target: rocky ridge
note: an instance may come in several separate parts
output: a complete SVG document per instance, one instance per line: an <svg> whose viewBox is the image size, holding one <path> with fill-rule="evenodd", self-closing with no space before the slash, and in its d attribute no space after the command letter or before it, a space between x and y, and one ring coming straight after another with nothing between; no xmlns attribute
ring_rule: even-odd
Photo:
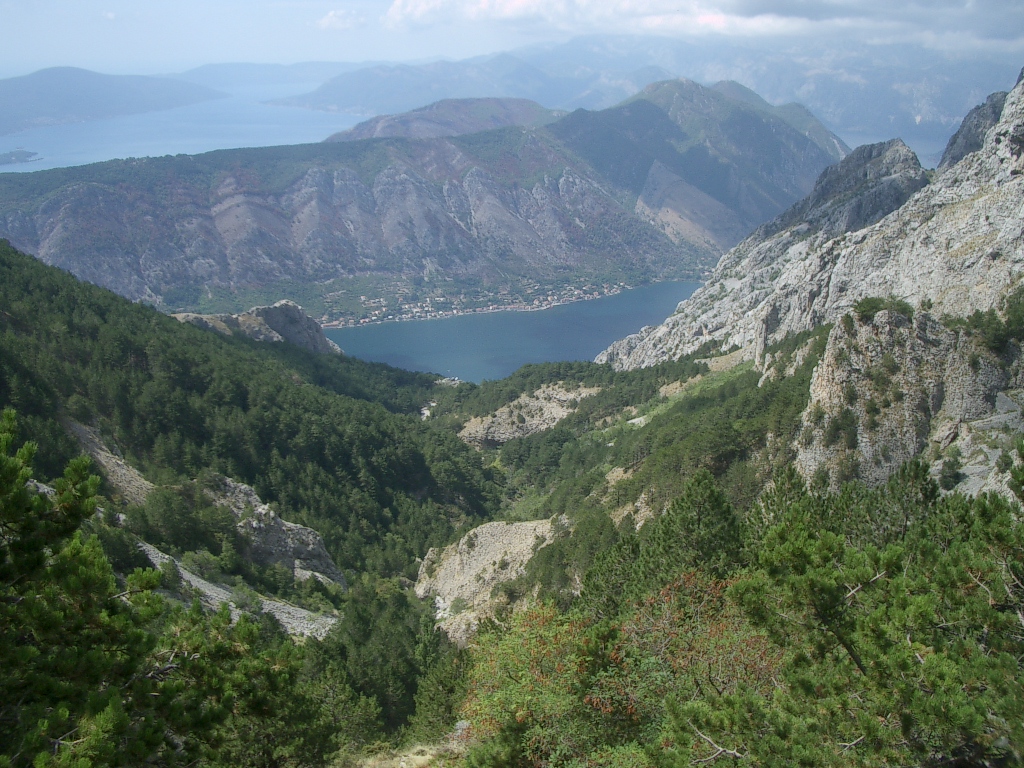
<svg viewBox="0 0 1024 768"><path fill-rule="evenodd" d="M898 139L884 143L860 147L839 163L822 173L810 195L774 220L764 225L723 257L711 277L660 326L650 326L611 345L596 358L597 363L611 363L618 371L645 367L686 355L712 340L724 347L753 348L760 338L762 346L792 331L791 324L779 324L774 335L764 332L763 327L777 320L771 316L785 286L784 273L789 265L816 267L821 260L818 254L830 247L834 240L851 229L875 222L898 208L927 183L927 176L913 152Z"/></svg>
<svg viewBox="0 0 1024 768"><path fill-rule="evenodd" d="M254 307L244 313L207 315L192 313L176 313L172 315L181 322L185 322L226 335L239 334L258 341L287 342L316 353L325 354L341 354L341 348L325 336L319 323L304 312L301 306L289 300L281 300L270 306Z"/></svg>
<svg viewBox="0 0 1024 768"><path fill-rule="evenodd" d="M835 323L812 381L810 401L794 451L802 474L834 485L855 476L876 485L908 458L924 454L934 474L969 491L1006 491L1004 452L1012 451L1010 434L1022 429L1019 362L1012 350L997 357L975 337L935 318L964 318L977 311L1002 310L1005 297L1019 284L1024 262L1024 84L1019 80L979 150L967 154L895 209L860 229L845 231L862 193L822 195L820 204L805 201L724 256L712 279L663 324L617 343L598 358L621 368L636 368L681 356L712 340L722 350L733 346L771 375L779 375L765 349L789 335L829 323ZM905 149L893 143L857 150L842 165L823 174L816 191L824 189L826 181L866 162L880 170L865 187L879 214L899 195L879 194L878 183L906 191L912 189L915 164L889 161ZM860 301L872 297L886 299L883 311L864 313ZM964 122L978 123L977 113Z"/></svg>
<svg viewBox="0 0 1024 768"><path fill-rule="evenodd" d="M963 158L878 221L859 230L835 234L828 227L814 231L813 221L800 222L765 237L774 225L744 241L723 258L711 279L661 326L648 328L612 346L597 359L625 369L643 367L690 352L709 340L745 348L754 356L785 336L840 319L861 298L895 296L914 305L930 301L936 315L962 316L995 307L1018 278L1022 265L1024 214L1020 204L1024 187L1024 84L1019 83L1008 96L999 121L988 131L983 148ZM899 174L916 174L913 168L901 163L893 165ZM839 168L864 157L855 152ZM901 148L891 142L882 158ZM884 194L881 199L893 202L896 198Z"/></svg>
<svg viewBox="0 0 1024 768"><path fill-rule="evenodd" d="M496 587L521 576L535 552L553 541L555 525L550 519L525 522L492 522L475 528L455 543L441 550L432 547L422 561L415 588L416 595L421 599L434 598L438 626L454 641L463 648L483 620L492 616L508 601L493 593Z"/></svg>
<svg viewBox="0 0 1024 768"><path fill-rule="evenodd" d="M149 544L140 543L140 549L157 569L168 562L173 563L185 585L198 593L203 604L209 608L215 610L225 603L229 606L233 620L237 619L243 612L236 604L232 592L225 586L211 582L191 572L176 559ZM278 600L259 596L259 610L275 617L290 635L309 636L322 639L337 621L336 617L314 613Z"/></svg>
<svg viewBox="0 0 1024 768"><path fill-rule="evenodd" d="M345 577L329 555L320 534L311 528L282 520L268 505L264 503L250 486L220 477L215 487L205 489L213 502L227 506L236 517L238 529L248 544L247 556L259 566L285 565L299 582L313 577L322 582L346 585Z"/></svg>
<svg viewBox="0 0 1024 768"><path fill-rule="evenodd" d="M377 116L361 123L348 130L334 134L325 140L329 142L352 141L364 139L401 137L418 139L454 136L511 126L539 126L550 122L566 113L547 109L528 99L504 98L468 98L464 99L444 99L424 107L399 114Z"/></svg>
<svg viewBox="0 0 1024 768"><path fill-rule="evenodd" d="M570 390L561 383L553 385L546 385L532 393L524 393L511 403L498 409L495 413L482 417L475 417L469 420L460 432L459 437L466 442L479 448L499 446L511 440L547 430L575 411L579 400L596 394L600 391L600 387L577 387Z"/></svg>

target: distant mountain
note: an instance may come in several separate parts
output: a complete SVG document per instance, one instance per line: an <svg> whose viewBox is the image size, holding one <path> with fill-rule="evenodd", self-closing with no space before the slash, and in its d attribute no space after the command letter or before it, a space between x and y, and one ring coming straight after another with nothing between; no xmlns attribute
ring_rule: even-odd
<svg viewBox="0 0 1024 768"><path fill-rule="evenodd" d="M606 108L627 98L651 82L671 77L673 73L648 65L633 71L616 71L563 74L545 72L512 55L499 54L456 62L443 61L420 65L382 65L364 68L338 75L310 93L276 100L277 104L359 115L391 114L411 110L439 100L492 97L530 99L550 108L571 109L581 107L593 109Z"/></svg>
<svg viewBox="0 0 1024 768"><path fill-rule="evenodd" d="M310 83L322 83L345 72L368 67L370 63L320 62L303 62L289 65L249 63L233 63L207 64L169 77L228 92L248 91L273 86L280 87L292 85L306 89Z"/></svg>
<svg viewBox="0 0 1024 768"><path fill-rule="evenodd" d="M507 98L478 98L474 99L446 99L416 110L395 115L379 116L363 122L350 129L330 136L326 141L350 141L373 138L436 138L462 135L509 126L527 126L534 127L551 123L565 113L547 109L530 100Z"/></svg>
<svg viewBox="0 0 1024 768"><path fill-rule="evenodd" d="M392 138L215 152L202 155L120 161L27 174L0 174L0 237L91 282L170 309L229 310L291 297L321 317L358 317L373 297L486 295L509 304L550 288L697 276L716 262L723 250L809 192L818 173L841 156L842 144L834 136L822 146L762 105L754 106L686 80L655 85L622 106L599 112L579 110L545 127L514 126L460 136L423 139Z"/></svg>
<svg viewBox="0 0 1024 768"><path fill-rule="evenodd" d="M636 212L654 222L676 240L694 242L722 251L737 243L748 232L780 212L779 200L796 200L811 189L820 170L843 158L850 149L813 118L797 130L787 118L792 110L774 108L762 101L751 106L748 91L742 100L684 79L652 84L622 106L598 112L577 111L549 127L550 132L619 187L636 195Z"/></svg>
<svg viewBox="0 0 1024 768"><path fill-rule="evenodd" d="M1021 66L1015 54L998 52L978 53L968 58L907 43L843 46L832 39L816 44L802 40L799 48L770 50L753 44L736 44L720 38L597 35L577 38L564 43L515 50L510 53L546 75L571 72L580 77L602 72L633 71L648 65L704 83L732 80L752 89L773 105L798 101L852 146L900 137L920 154L927 165L937 163L944 146L967 112L1006 81L1012 82Z"/></svg>
<svg viewBox="0 0 1024 768"><path fill-rule="evenodd" d="M651 83L675 77L685 77L703 83L719 83L734 98L744 98L739 85L757 92L757 99L774 105L798 102L852 146L900 137L920 155L927 166L937 163L946 142L969 110L1019 71L1019 63L1011 54L981 53L967 59L909 44L844 47L833 40L801 44L800 49L767 49L728 42L722 39L602 35L576 38L568 42L517 49L504 54L461 61L413 65L365 67L342 74L310 93L281 101L290 105L369 116L407 111L444 98L485 97L525 97L553 109L602 109L621 102Z"/></svg>
<svg viewBox="0 0 1024 768"><path fill-rule="evenodd" d="M224 95L204 86L157 77L105 75L78 68L62 67L41 70L29 75L0 80L0 135L51 125L92 120L151 111L165 110L219 97Z"/></svg>

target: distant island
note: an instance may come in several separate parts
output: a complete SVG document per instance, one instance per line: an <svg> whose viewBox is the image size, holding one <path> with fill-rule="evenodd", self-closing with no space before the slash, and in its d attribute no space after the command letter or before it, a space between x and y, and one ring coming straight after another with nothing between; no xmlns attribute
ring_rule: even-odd
<svg viewBox="0 0 1024 768"><path fill-rule="evenodd" d="M0 165L6 165L26 163L41 159L36 152L29 151L21 149L0 153Z"/></svg>

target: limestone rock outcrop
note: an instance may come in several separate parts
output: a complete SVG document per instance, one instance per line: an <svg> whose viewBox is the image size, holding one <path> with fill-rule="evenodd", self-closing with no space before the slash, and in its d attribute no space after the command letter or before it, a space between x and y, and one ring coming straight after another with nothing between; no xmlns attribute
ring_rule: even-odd
<svg viewBox="0 0 1024 768"><path fill-rule="evenodd" d="M182 565L180 561L146 543L140 543L140 549L155 567L159 567L168 562L174 563L184 585L198 593L203 604L214 611L222 604L228 604L233 619L237 619L243 612L235 603L231 590L224 585L213 583L190 571ZM329 615L317 614L275 599L259 596L259 610L274 616L289 634L303 636L310 636L322 639L336 622L338 618Z"/></svg>
<svg viewBox="0 0 1024 768"><path fill-rule="evenodd" d="M566 388L563 383L544 386L532 393L520 395L516 400L485 417L474 417L464 426L459 435L465 442L478 447L491 447L503 444L513 439L523 437L549 429L575 411L579 400L593 395L600 391L600 387L584 387Z"/></svg>
<svg viewBox="0 0 1024 768"><path fill-rule="evenodd" d="M758 359L767 346L792 334L840 319L861 298L894 296L915 305L929 302L936 315L964 316L994 307L1020 278L1024 260L1024 82L1019 82L1006 98L999 120L986 134L982 149L967 155L899 205L899 190L910 193L920 181L920 168L908 158L897 141L857 151L819 179L822 204L803 202L723 256L711 279L660 326L648 328L611 346L596 359L622 369L640 368L682 356L711 340L725 348L736 344ZM846 226L877 218L876 222L855 231L836 232ZM844 191L858 173L866 184ZM878 204L858 211L863 195ZM826 196L825 187L836 189L841 194ZM849 182L835 183L849 173ZM886 214L885 207L899 206Z"/></svg>
<svg viewBox="0 0 1024 768"><path fill-rule="evenodd" d="M610 363L619 371L645 367L686 355L711 340L726 348L736 345L753 353L766 318L769 325L777 321L770 315L783 287L782 280L788 266L812 263L811 270L818 266L818 253L845 232L877 221L900 206L927 183L927 176L913 152L897 139L892 141L858 148L837 165L823 171L810 196L759 229L723 257L710 279L659 326L650 326L613 344L595 359L600 363Z"/></svg>
<svg viewBox="0 0 1024 768"><path fill-rule="evenodd" d="M323 354L340 354L341 350L336 344L325 336L319 323L305 313L301 306L289 300L281 300L270 306L254 307L244 313L207 315L192 313L179 313L172 315L181 322L187 322L202 328L227 335L239 334L258 341L279 342L288 342L313 352Z"/></svg>
<svg viewBox="0 0 1024 768"><path fill-rule="evenodd" d="M346 586L345 578L328 553L319 533L310 528L282 520L268 505L264 503L250 486L222 477L213 488L208 488L206 492L213 502L227 506L237 518L237 527L249 545L248 557L258 565L265 566L278 564L287 567L299 581L311 578Z"/></svg>
<svg viewBox="0 0 1024 768"><path fill-rule="evenodd" d="M422 561L415 588L416 594L420 599L433 598L439 627L457 644L464 646L475 632L481 620L494 615L495 611L507 602L495 592L495 587L519 577L534 554L553 540L556 527L551 519L525 522L492 522L475 528L457 542L441 550L432 547Z"/></svg>
<svg viewBox="0 0 1024 768"><path fill-rule="evenodd" d="M808 407L803 415L803 429L797 441L796 466L807 479L817 477L835 487L844 480L858 478L873 486L880 483L906 461L923 453L933 458L936 472L952 447L982 472L981 484L972 490L999 490L1003 480L992 470L1001 450L1011 446L1007 436L988 433L996 428L987 422L1000 413L999 425L1004 425L1012 411L1019 417L1020 408L1002 394L1015 381L1014 366L1008 368L975 337L946 328L928 313L916 312L912 320L895 311L880 311L871 319L842 321L832 329L824 355L813 373Z"/></svg>
<svg viewBox="0 0 1024 768"><path fill-rule="evenodd" d="M985 102L972 109L964 119L960 127L948 142L937 168L940 172L957 163L969 154L982 149L986 133L999 121L1008 92L995 92L988 97Z"/></svg>

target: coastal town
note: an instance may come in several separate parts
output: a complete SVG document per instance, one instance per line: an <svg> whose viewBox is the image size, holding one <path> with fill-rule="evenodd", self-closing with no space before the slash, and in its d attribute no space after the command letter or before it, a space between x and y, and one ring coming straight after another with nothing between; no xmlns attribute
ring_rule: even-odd
<svg viewBox="0 0 1024 768"><path fill-rule="evenodd" d="M399 290L390 298L359 295L360 312L341 317L325 317L321 323L324 328L342 328L388 322L446 318L469 314L505 311L537 311L568 303L600 298L617 294L632 287L625 283L605 283L566 287L555 289L537 284L526 287L522 295L515 295L508 290L482 291L474 295L460 294L456 296L430 296L420 299L411 289Z"/></svg>

